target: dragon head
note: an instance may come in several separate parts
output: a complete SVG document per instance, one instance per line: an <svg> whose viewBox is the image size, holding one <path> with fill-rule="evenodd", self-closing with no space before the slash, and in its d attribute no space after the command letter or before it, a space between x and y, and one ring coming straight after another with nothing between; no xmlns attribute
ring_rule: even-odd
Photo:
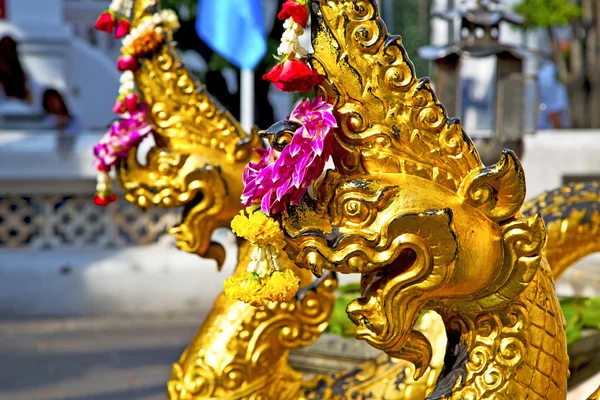
<svg viewBox="0 0 600 400"><path fill-rule="evenodd" d="M141 66L134 74L139 97L148 105L147 119L152 126L155 145L148 154L143 166L138 160L138 148L131 150L128 157L118 165L118 178L128 200L144 208L155 206L168 208L183 207L182 222L170 230L177 240L177 246L186 251L217 260L219 267L225 260L225 251L221 245L210 240L214 229L227 226L242 207L239 201L243 188L241 178L244 167L255 156L252 149L263 145L255 129L249 133L244 132L239 123L190 73L182 63L172 42L172 32L163 29L164 42L158 50L141 61ZM137 26L157 11L160 2L152 0L133 1L132 26Z"/></svg>
<svg viewBox="0 0 600 400"><path fill-rule="evenodd" d="M329 171L314 190L315 195L288 209L282 218L288 254L299 266L310 269L319 276L324 269L345 273L361 273L362 296L348 305L348 314L356 325L356 336L395 357L414 362L418 377L428 368L432 346L414 327L420 314L428 308L443 313L475 312L507 302L519 295L531 280L540 264L545 237L543 222L537 215L525 220L518 214L525 197L524 172L514 153L504 150L497 164L485 167L457 119L449 119L426 79L417 79L399 37L388 35L373 1L361 0L313 0L313 66L324 78L317 93L334 105L339 127L335 132L334 171Z"/></svg>

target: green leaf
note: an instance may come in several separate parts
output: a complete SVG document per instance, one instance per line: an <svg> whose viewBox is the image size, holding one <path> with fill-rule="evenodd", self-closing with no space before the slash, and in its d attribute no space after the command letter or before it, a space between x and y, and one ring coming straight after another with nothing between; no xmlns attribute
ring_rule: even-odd
<svg viewBox="0 0 600 400"><path fill-rule="evenodd" d="M563 314L568 325L575 323L580 319L581 313L581 308L578 303L577 299L567 298L569 299L561 299L560 303Z"/></svg>
<svg viewBox="0 0 600 400"><path fill-rule="evenodd" d="M524 0L515 8L515 12L527 18L524 25L526 28L531 27L536 27L549 28L553 26L561 26L566 25L581 15L582 11L581 8L570 3L569 0Z"/></svg>
<svg viewBox="0 0 600 400"><path fill-rule="evenodd" d="M581 312L581 322L584 327L596 329L600 330L600 298L594 298L590 299L586 299L583 303L583 306Z"/></svg>
<svg viewBox="0 0 600 400"><path fill-rule="evenodd" d="M352 294L356 293L360 293L360 289L361 289L360 283L356 282L352 282L354 283L349 283L339 287L338 290L340 293L347 294L352 293Z"/></svg>
<svg viewBox="0 0 600 400"><path fill-rule="evenodd" d="M328 332L339 336L348 337L353 336L354 330L354 325L347 315L346 310L347 304L355 298L352 296L340 296L335 299L335 305L329 320Z"/></svg>
<svg viewBox="0 0 600 400"><path fill-rule="evenodd" d="M567 327L565 331L567 340L567 344L569 345L573 343L582 338L581 327L581 326L575 325L567 326Z"/></svg>
<svg viewBox="0 0 600 400"><path fill-rule="evenodd" d="M600 297L595 298L564 298L560 300L561 306L567 325L566 331L567 343L571 344L578 340L582 337L582 329L595 329L600 330Z"/></svg>

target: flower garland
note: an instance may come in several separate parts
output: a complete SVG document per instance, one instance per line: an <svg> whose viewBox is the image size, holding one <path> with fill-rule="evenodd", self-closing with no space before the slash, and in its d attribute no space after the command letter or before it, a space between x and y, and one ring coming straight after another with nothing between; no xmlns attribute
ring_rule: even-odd
<svg viewBox="0 0 600 400"><path fill-rule="evenodd" d="M271 215L279 213L284 210L286 204L294 205L300 202L310 186L321 175L332 152L332 140L331 129L337 127L337 122L332 113L333 106L318 97L313 100L306 100L300 103L287 119L301 124L300 128L295 132L290 143L279 152L272 148L267 150L261 149L256 150L262 159L257 163L249 163L243 174L244 190L242 196L242 203L247 206L260 202L263 213Z"/></svg>
<svg viewBox="0 0 600 400"><path fill-rule="evenodd" d="M243 174L244 189L241 202L247 207L246 211L235 217L231 224L233 232L251 242L254 246L251 261L245 274L230 277L225 283L225 293L230 297L259 307L273 301L289 301L299 288L299 279L292 270L283 266L286 257L282 250L284 246L284 236L279 223L272 217L282 212L287 204L296 204L301 201L310 186L321 176L332 153L332 129L337 127L337 122L332 113L333 106L318 97L313 100L305 100L298 105L287 119L301 124L292 137L291 142L280 151L273 149L255 149L261 158L258 163L249 163Z"/></svg>
<svg viewBox="0 0 600 400"><path fill-rule="evenodd" d="M179 28L179 22L176 14L171 10L163 10L163 11L153 14L151 18L147 18L141 21L139 25L133 28L129 34L122 39L123 47L123 51L124 55L129 55L137 58L146 56L155 52L160 45L164 42L164 29L175 30Z"/></svg>
<svg viewBox="0 0 600 400"><path fill-rule="evenodd" d="M141 103L137 93L134 74L140 67L139 59L153 55L164 42L166 37L165 30L174 30L179 28L179 22L176 14L170 10L163 10L143 19L138 26L131 29L126 13L130 13L133 5L133 0L112 0L108 9L100 15L94 28L111 33L114 29L116 38L122 38L122 54L117 63L117 69L122 72L120 79L119 95L115 101L112 111L120 116L120 120L114 123L105 135L94 148L94 152L98 165L98 169L95 204L105 206L117 199L111 189L110 172L120 158L126 157L128 152L152 131L152 127L146 121L146 105Z"/></svg>
<svg viewBox="0 0 600 400"><path fill-rule="evenodd" d="M106 10L99 16L97 21L94 26L96 30L104 31L110 34L114 33L116 39L120 39L128 34L130 30L130 23L124 15L123 10L130 10L132 5L132 0L112 0L107 10Z"/></svg>
<svg viewBox="0 0 600 400"><path fill-rule="evenodd" d="M117 164L118 160L127 157L128 152L152 131L152 126L146 122L146 106L143 104L131 113L127 112L122 116L123 118L113 123L108 131L99 142L95 145L93 150L98 166L98 171L96 191L96 195L94 199L95 204L101 206L105 206L116 200L116 196L111 189L111 184L109 173L113 167Z"/></svg>
<svg viewBox="0 0 600 400"><path fill-rule="evenodd" d="M154 54L163 43L165 38L164 29L174 30L179 28L179 22L176 14L171 10L163 10L141 21L139 25L133 28L129 34L122 39L122 53L117 62L117 69L123 72L120 81L119 96L116 100L113 108L113 112L120 114L126 111L131 112L136 108L138 101L138 97L135 91L135 85L134 74L140 67L139 59Z"/></svg>
<svg viewBox="0 0 600 400"><path fill-rule="evenodd" d="M250 242L254 247L247 271L229 278L225 283L225 292L229 297L257 306L263 306L274 301L289 301L298 291L300 280L291 269L286 267L285 263L291 263L283 251L284 243L284 234L276 217L285 210L287 204L293 205L299 203L316 180L323 174L326 164L333 152L333 136L330 131L338 126L331 105L319 97L312 100L303 100L291 113L287 120L296 122L300 126L294 133L289 143L281 149L254 149L260 157L259 162L249 162L243 173L244 188L241 199L246 209L233 219L231 226L234 233ZM317 85L320 75L308 64L309 52L299 44L299 37L308 25L310 0L287 0L278 16L284 23L285 30L278 49L279 63L262 77L273 83L278 89L288 92L309 92Z"/></svg>
<svg viewBox="0 0 600 400"><path fill-rule="evenodd" d="M248 208L233 219L231 225L233 232L251 242L254 247L251 255L251 259L246 272L232 276L225 281L225 294L231 298L245 302L255 306L263 306L272 301L289 301L299 288L299 280L292 270L283 266L285 260L282 253L283 245L283 233L278 223L255 206Z"/></svg>
<svg viewBox="0 0 600 400"><path fill-rule="evenodd" d="M318 73L308 64L308 51L299 44L299 37L308 25L308 15L309 0L287 0L278 16L279 20L284 20L284 26L285 30L282 36L280 45L277 50L278 54L276 57L280 62L276 65L267 73L262 78L273 83L279 90L287 92L309 92L317 85L319 77Z"/></svg>

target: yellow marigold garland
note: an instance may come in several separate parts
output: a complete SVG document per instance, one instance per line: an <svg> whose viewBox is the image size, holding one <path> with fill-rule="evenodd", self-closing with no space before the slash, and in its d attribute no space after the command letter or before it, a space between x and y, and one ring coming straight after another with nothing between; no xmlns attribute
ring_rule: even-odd
<svg viewBox="0 0 600 400"><path fill-rule="evenodd" d="M259 307L264 306L271 302L290 301L299 289L300 278L291 270L282 265L280 258L285 256L282 252L284 236L279 223L255 207L251 207L242 212L232 220L231 226L234 233L252 243L254 247L246 273L228 278L225 282L225 292L228 297Z"/></svg>
<svg viewBox="0 0 600 400"><path fill-rule="evenodd" d="M282 242L284 238L283 233L278 222L273 219L261 211L255 206L244 211L240 211L240 214L234 217L231 223L231 227L234 234L247 240L256 245L278 244Z"/></svg>
<svg viewBox="0 0 600 400"><path fill-rule="evenodd" d="M225 282L225 294L230 298L241 301L256 307L266 306L270 302L282 302L292 300L299 288L300 279L289 269L285 269L281 271L276 271L264 278L260 278L257 273L247 272L239 276L231 276Z"/></svg>

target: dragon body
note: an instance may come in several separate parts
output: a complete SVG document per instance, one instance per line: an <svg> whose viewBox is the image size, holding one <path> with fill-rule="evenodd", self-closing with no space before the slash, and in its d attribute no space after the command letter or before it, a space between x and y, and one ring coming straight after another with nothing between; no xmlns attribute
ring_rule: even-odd
<svg viewBox="0 0 600 400"><path fill-rule="evenodd" d="M499 189L503 206L518 211L525 195L519 162L507 155L503 164L484 170L470 145L464 143L458 123L446 120L427 82L416 82L402 47L388 37L371 1L314 2L318 6L314 64L329 79L319 90L335 101L346 130L338 153L346 157L339 169L347 175L330 174L328 182L340 192L329 193L329 207L314 215L297 208L303 227L288 225L290 256L301 265L313 260L300 256L305 249L321 249L319 266L347 273L375 261L350 257L327 249L318 238L299 234L314 218L324 219L341 193L349 194L344 201L357 201L373 209L392 203L394 209L384 216L394 222L409 209L408 218L391 226L378 226L389 238L423 236L418 245L439 239L438 243L425 253L415 244L392 251L379 247L367 253L374 258L388 257L377 262L380 267L371 271L363 267L363 299L349 307L350 316L360 326L358 335L388 353L346 372L307 379L288 365L289 351L310 345L324 332L334 303L335 277L331 274L311 283L307 270L297 270L304 286L296 300L258 309L220 295L191 344L173 366L168 392L169 399L422 399L451 394L451 398L562 398L565 392L566 354L561 313L553 289L553 279L579 258L597 249L596 207L598 185L571 186L539 197L523 207L523 217L506 218L506 210L490 219L485 202L475 211L454 193L462 184L451 172L464 175L476 183L483 171L489 176L506 175ZM128 200L142 207L184 207L182 222L171 230L179 248L223 263L226 250L209 239L216 228L227 226L241 208L242 172L247 162L253 160L252 148L263 146L256 131L245 133L237 122L185 68L168 36L159 51L144 61L135 75L139 94L148 105L156 145L140 164L136 148L119 164L118 177ZM368 126L394 133L394 125L387 120L374 118L377 107L388 107L390 116L402 120L401 134L411 127L443 134L444 146L438 153L436 182L386 171L368 174L369 163L394 162L397 169L425 169L425 165L404 163L382 153L362 160L353 147L372 138L371 145L360 152L372 156L384 143L376 134L363 135ZM402 295L402 289L435 274L448 281L448 273L435 270L453 257L482 258L477 267L497 270L498 260L516 265L509 276L518 282L496 285L491 277L476 286L497 288L481 301L467 292L466 283L455 301L450 288L428 298L427 309L434 311L415 321L424 307L405 307L415 295ZM490 235L492 250L481 251L481 246L468 242L456 246L451 228L458 219L473 229L470 240ZM367 99L366 85L384 93L374 108L342 98L346 87ZM158 1L136 0L132 14L133 27L159 7ZM250 244L240 239L236 274L248 267ZM545 235L539 214L546 215L549 235L546 250L552 271L542 255ZM385 274L386 268L413 275L397 282ZM398 187L414 191L412 202L398 199ZM404 104L396 102L397 90L416 99ZM357 193L350 179L358 179L366 193ZM476 279L478 271L465 271L463 279ZM382 341L380 329L397 335ZM461 253L461 246L474 246L466 256ZM463 215L440 210L461 208ZM361 65L352 64L356 56L363 60ZM427 194L417 188L431 185ZM503 246L514 249L502 256ZM509 284L509 292L497 292ZM444 165L448 153L450 167ZM412 106L414 114L405 114Z"/></svg>

